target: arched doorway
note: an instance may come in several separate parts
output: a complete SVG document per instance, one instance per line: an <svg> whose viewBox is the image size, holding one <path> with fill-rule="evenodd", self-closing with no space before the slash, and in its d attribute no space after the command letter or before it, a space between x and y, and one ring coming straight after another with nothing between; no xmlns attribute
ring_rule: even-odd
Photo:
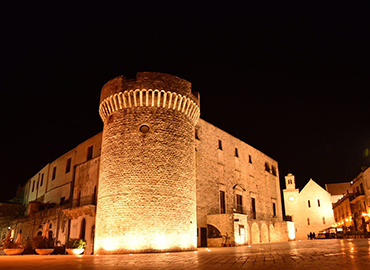
<svg viewBox="0 0 370 270"><path fill-rule="evenodd" d="M259 228L257 223L253 223L251 227L251 240L252 244L255 243L260 243L260 235Z"/></svg>
<svg viewBox="0 0 370 270"><path fill-rule="evenodd" d="M268 232L268 228L266 224L267 223L263 223L261 227L261 242L264 243L270 242L269 241Z"/></svg>
<svg viewBox="0 0 370 270"><path fill-rule="evenodd" d="M272 224L270 224L269 232L270 234L270 242L274 242L276 241L275 232L274 225Z"/></svg>

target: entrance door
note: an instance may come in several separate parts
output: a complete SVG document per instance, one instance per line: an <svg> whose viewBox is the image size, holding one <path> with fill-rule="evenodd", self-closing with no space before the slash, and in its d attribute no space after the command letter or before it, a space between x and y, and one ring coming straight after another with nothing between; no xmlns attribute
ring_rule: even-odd
<svg viewBox="0 0 370 270"><path fill-rule="evenodd" d="M201 227L201 241L200 246L203 247L207 247L207 228Z"/></svg>

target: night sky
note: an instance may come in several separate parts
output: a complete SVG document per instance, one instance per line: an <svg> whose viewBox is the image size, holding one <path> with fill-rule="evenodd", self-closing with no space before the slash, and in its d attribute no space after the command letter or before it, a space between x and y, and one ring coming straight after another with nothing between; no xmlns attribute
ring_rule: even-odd
<svg viewBox="0 0 370 270"><path fill-rule="evenodd" d="M190 81L194 90L200 92L202 118L263 152L278 161L282 189L285 175L289 172L295 174L298 188L303 188L310 178L320 184L350 181L361 171L361 166L370 165L370 157L366 149L370 149L370 36L369 7L347 2L348 6L316 4L310 1L287 5L266 2L258 4L242 5L214 1L205 3L170 1L137 1L137 5L128 3L117 6L105 1L74 2L70 4L64 1L58 6L55 1L45 4L35 1L20 1L12 5L2 3L1 26L1 124L0 201L5 201L14 196L18 184L22 185L45 165L102 130L103 125L98 113L101 88L107 81L119 75L133 78L138 71L151 71L169 73Z"/></svg>

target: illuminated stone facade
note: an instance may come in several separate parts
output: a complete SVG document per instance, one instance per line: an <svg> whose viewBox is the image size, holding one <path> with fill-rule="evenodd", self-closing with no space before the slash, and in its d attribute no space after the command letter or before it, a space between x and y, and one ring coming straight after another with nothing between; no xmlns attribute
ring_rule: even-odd
<svg viewBox="0 0 370 270"><path fill-rule="evenodd" d="M102 88L99 112L104 124L104 131L92 137L44 167L24 185L23 204L26 208L25 216L20 219L9 218L1 223L0 234L4 234L9 225L16 233L22 228L25 237L32 237L49 221L51 225L51 235L57 245L64 245L69 237L87 239L86 253L113 254L119 253L194 250L198 246L239 245L294 240L294 223L283 222L279 180L278 163L263 153L200 118L199 95L191 91L191 84L185 80L168 74L144 72L137 74L136 78L128 80L123 76L112 79Z"/></svg>
<svg viewBox="0 0 370 270"><path fill-rule="evenodd" d="M331 195L315 182L311 178L302 190L296 189L295 182L295 176L291 173L286 176L285 175L286 189L283 190L285 207L285 212L287 216L292 216L292 220L294 223L296 231L296 239L307 239L307 234L314 231L316 235L321 231L334 225L334 216L332 208Z"/></svg>
<svg viewBox="0 0 370 270"><path fill-rule="evenodd" d="M137 74L136 80L127 80L122 75L110 81L102 88L100 111L104 124L100 170L98 203L96 225L95 251L100 254L115 253L192 250L196 249L196 189L194 143L195 124L199 116L198 97L191 92L191 84L185 80L167 74L143 72Z"/></svg>
<svg viewBox="0 0 370 270"><path fill-rule="evenodd" d="M338 201L334 203L333 207L335 219L335 226L342 228L344 232L351 231L370 231L370 167L364 167L360 173L350 182L347 183L350 185L349 191Z"/></svg>

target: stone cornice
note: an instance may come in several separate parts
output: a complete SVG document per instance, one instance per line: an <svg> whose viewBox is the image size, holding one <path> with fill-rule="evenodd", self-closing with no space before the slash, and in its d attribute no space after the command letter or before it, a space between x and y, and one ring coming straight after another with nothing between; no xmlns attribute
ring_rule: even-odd
<svg viewBox="0 0 370 270"><path fill-rule="evenodd" d="M121 109L139 107L158 107L167 108L180 111L186 115L195 126L200 116L200 110L196 103L187 97L170 91L146 89L137 89L117 93L103 100L100 104L99 109L99 113L104 123L106 118L115 112Z"/></svg>

